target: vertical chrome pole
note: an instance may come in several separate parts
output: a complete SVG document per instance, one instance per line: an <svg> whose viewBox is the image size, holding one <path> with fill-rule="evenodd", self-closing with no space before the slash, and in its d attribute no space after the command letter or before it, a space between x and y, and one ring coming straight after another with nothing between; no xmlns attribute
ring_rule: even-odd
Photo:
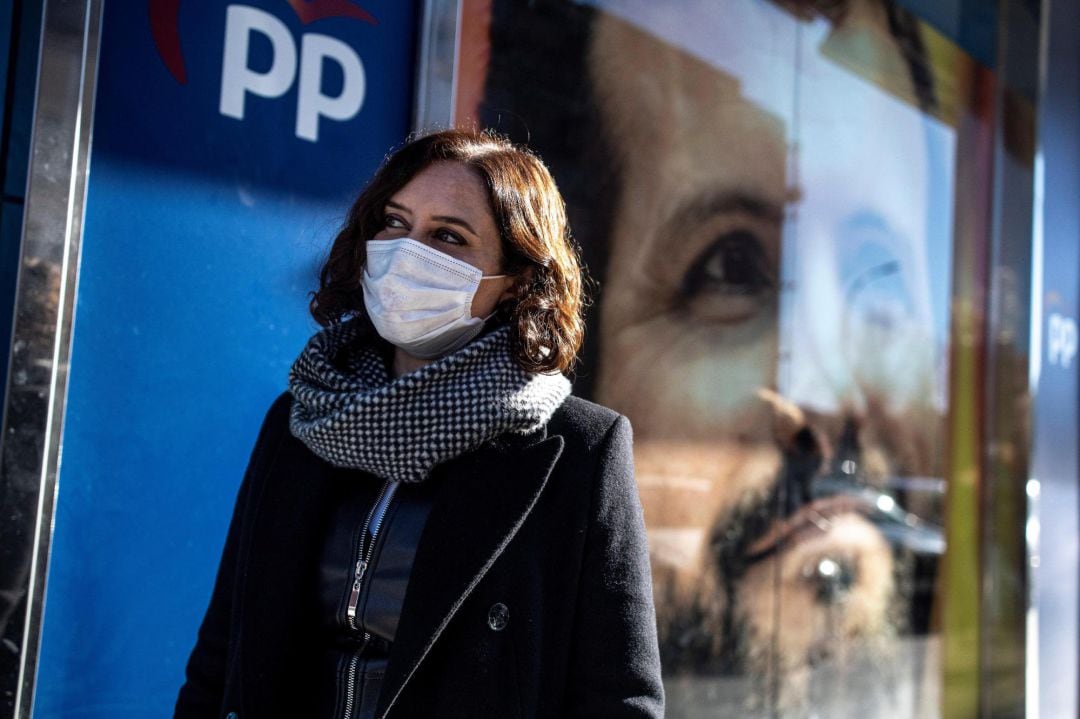
<svg viewBox="0 0 1080 719"><path fill-rule="evenodd" d="M17 678L0 678L15 690L11 717L30 718L39 649L60 455L79 260L103 0L46 0L44 5L36 97L6 399L3 414L0 454L0 508L4 520L2 526L3 562L16 568L2 590L14 599L7 620L19 634Z"/></svg>
<svg viewBox="0 0 1080 719"><path fill-rule="evenodd" d="M416 76L413 121L413 130L418 132L453 127L455 114L454 92L457 70L458 47L463 0L425 0L421 19Z"/></svg>

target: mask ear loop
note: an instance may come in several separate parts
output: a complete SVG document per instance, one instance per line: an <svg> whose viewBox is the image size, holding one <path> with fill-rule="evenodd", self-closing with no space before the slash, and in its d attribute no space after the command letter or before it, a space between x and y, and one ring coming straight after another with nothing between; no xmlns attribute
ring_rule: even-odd
<svg viewBox="0 0 1080 719"><path fill-rule="evenodd" d="M503 273L505 274L491 275L482 275L480 280L503 278L513 276L510 274ZM486 323L500 311L500 305L497 305L493 311L488 315L482 318L482 322Z"/></svg>

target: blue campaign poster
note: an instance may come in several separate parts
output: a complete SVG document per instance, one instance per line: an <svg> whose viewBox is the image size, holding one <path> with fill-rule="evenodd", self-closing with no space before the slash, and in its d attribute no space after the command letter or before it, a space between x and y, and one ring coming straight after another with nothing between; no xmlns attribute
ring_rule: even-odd
<svg viewBox="0 0 1080 719"><path fill-rule="evenodd" d="M408 134L418 17L416 4L399 0L245 0L232 4L186 0L105 3L82 252L55 524L34 716L115 719L169 716L212 584L235 494L264 413L286 384L287 369L316 326L307 313L308 293L316 287L316 270L351 200L388 150Z"/></svg>

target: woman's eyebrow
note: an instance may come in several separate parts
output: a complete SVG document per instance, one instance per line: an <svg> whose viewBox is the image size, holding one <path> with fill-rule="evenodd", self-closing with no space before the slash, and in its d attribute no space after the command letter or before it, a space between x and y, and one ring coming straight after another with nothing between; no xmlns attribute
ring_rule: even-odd
<svg viewBox="0 0 1080 719"><path fill-rule="evenodd" d="M478 234L470 224L464 220L458 217L441 215L431 217L437 221L461 226L475 236L479 236Z"/></svg>
<svg viewBox="0 0 1080 719"><path fill-rule="evenodd" d="M479 235L473 227L468 222L461 218L455 216L443 215L432 216L432 219L437 221L460 226L464 228L475 236L479 237ZM392 200L387 200L386 206L395 209L411 214L413 214L411 209L399 203Z"/></svg>

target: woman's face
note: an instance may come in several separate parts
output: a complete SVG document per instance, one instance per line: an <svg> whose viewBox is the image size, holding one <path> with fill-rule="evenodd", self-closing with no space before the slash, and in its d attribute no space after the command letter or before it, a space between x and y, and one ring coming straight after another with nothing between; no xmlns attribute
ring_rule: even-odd
<svg viewBox="0 0 1080 719"><path fill-rule="evenodd" d="M410 238L480 269L485 276L501 274L502 264L501 240L485 187L478 175L465 165L457 162L439 162L423 170L389 199L384 208L384 225L372 240ZM471 313L473 317L485 317L491 314L499 303L509 296L512 277L482 280L472 302Z"/></svg>

